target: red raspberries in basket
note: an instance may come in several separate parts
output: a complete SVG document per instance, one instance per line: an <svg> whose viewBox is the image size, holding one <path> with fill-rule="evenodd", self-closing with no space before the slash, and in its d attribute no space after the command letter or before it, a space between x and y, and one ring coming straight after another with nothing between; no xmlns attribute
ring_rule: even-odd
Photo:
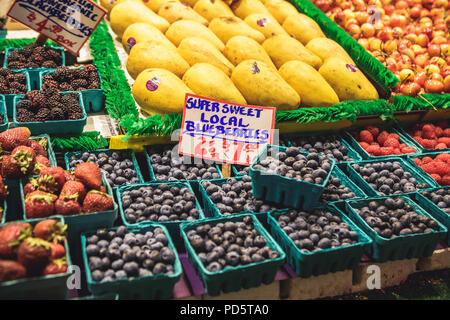
<svg viewBox="0 0 450 320"><path fill-rule="evenodd" d="M441 149L450 148L450 128L448 128L448 120L443 120L436 123L436 125L429 123L416 124L408 133L412 136L415 141L420 144L423 148L428 149Z"/></svg>
<svg viewBox="0 0 450 320"><path fill-rule="evenodd" d="M442 153L433 158L429 156L426 156L422 158L418 158L414 159L415 164L419 166L434 179L438 183L443 186L450 186L450 153Z"/></svg>

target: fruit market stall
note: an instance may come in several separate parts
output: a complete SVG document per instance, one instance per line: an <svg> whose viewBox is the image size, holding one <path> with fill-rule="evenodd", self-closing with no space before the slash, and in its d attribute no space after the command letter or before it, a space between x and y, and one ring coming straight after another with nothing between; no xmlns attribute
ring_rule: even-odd
<svg viewBox="0 0 450 320"><path fill-rule="evenodd" d="M397 285L416 272L450 268L450 129L449 2L441 1L229 0L157 0L99 1L106 18L100 19L81 50L73 53L59 38L42 39L49 22L44 19L37 33L8 18L0 36L0 120L1 172L0 195L0 298L109 299L313 299L366 291L370 266L380 266L381 288ZM271 130L261 150L242 145L247 161L205 161L218 156L213 147L198 146L202 159L187 156L182 142L188 112L203 111L219 114L219 106L237 115L219 124L233 132L235 139L248 136L233 128L245 127L241 120L273 111L273 126L280 131L275 140ZM204 135L219 127L214 117L205 122L208 126L194 128ZM68 286L68 277L80 276L80 285ZM36 23L36 17L28 16L30 23Z"/></svg>

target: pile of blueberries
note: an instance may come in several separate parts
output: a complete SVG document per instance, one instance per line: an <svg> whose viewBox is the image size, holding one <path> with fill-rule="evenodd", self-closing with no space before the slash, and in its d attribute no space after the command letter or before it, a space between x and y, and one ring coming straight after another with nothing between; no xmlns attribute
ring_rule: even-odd
<svg viewBox="0 0 450 320"><path fill-rule="evenodd" d="M325 202L331 202L345 200L349 199L356 198L356 195L350 189L350 188L343 185L341 179L331 175L329 180L321 196L320 201Z"/></svg>
<svg viewBox="0 0 450 320"><path fill-rule="evenodd" d="M199 219L199 212L196 207L196 196L186 187L180 187L173 185L163 183L155 186L144 186L130 190L125 190L122 194L121 199L125 217L128 222L132 224L144 221L164 222L171 221L175 221L194 220Z"/></svg>
<svg viewBox="0 0 450 320"><path fill-rule="evenodd" d="M349 161L353 161L354 159L348 156L348 149L342 142L342 138L333 134L328 136L311 136L293 137L283 136L280 140L280 144L287 145L290 141L291 146L298 147L302 150L307 152L314 153L320 153L325 155L330 158L334 158L338 162Z"/></svg>
<svg viewBox="0 0 450 320"><path fill-rule="evenodd" d="M440 229L438 223L434 220L428 217L418 214L410 204L406 203L404 199L400 198L386 198L388 199L374 200L369 202L360 208L354 208L360 217L380 236L387 239L393 238L397 236L414 234L427 233L434 230L438 231Z"/></svg>
<svg viewBox="0 0 450 320"><path fill-rule="evenodd" d="M199 225L195 228L187 231L186 235L199 258L208 271L215 272L231 267L241 266L263 261L269 259L274 259L279 257L279 253L267 245L267 241L254 227L253 221L251 216L244 216L242 220L237 222L230 221L215 223L217 224L206 223Z"/></svg>
<svg viewBox="0 0 450 320"><path fill-rule="evenodd" d="M285 177L320 185L324 183L332 168L332 164L328 157L324 155L320 155L316 153L310 153L304 156L300 151L301 149L297 147L288 147L285 152L276 152L272 149L268 150L267 157L254 166L254 169L264 171L268 173L281 175Z"/></svg>
<svg viewBox="0 0 450 320"><path fill-rule="evenodd" d="M250 166L249 168L249 166L239 165L235 165L235 168L238 174L243 175L249 175Z"/></svg>
<svg viewBox="0 0 450 320"><path fill-rule="evenodd" d="M423 191L422 194L423 195L429 199L435 204L442 210L449 215L450 215L450 189L446 189L442 188L437 190L431 191Z"/></svg>
<svg viewBox="0 0 450 320"><path fill-rule="evenodd" d="M408 193L421 189L429 188L430 186L426 182L419 183L416 178L413 177L412 174L404 169L399 161L386 161L384 162L378 162L363 164L365 165L352 164L352 166L372 188L376 190L381 195L386 195Z"/></svg>
<svg viewBox="0 0 450 320"><path fill-rule="evenodd" d="M97 153L84 152L79 159L75 156L69 157L69 166L72 170L79 164L83 162L91 162L96 164L105 171L106 178L111 187L116 187L125 184L131 184L139 182L135 168L130 156L124 152L113 151L110 156L104 152Z"/></svg>
<svg viewBox="0 0 450 320"><path fill-rule="evenodd" d="M312 252L317 250L333 248L346 246L354 244L358 242L358 236L357 232L352 230L347 223L343 222L341 218L325 210L320 209L316 209L310 212L295 210L290 210L285 214L279 215L277 221L281 228L295 244L297 248L305 252Z"/></svg>
<svg viewBox="0 0 450 320"><path fill-rule="evenodd" d="M87 237L86 250L88 258L88 264L94 282L105 282L114 280L163 274L170 275L174 273L174 265L176 258L175 252L168 247L169 241L163 230L159 228L143 233L137 233L129 232L123 225L114 230L99 229L95 234Z"/></svg>
<svg viewBox="0 0 450 320"><path fill-rule="evenodd" d="M222 215L229 215L238 213L243 211L262 212L268 212L277 208L262 201L253 197L251 177L247 175L241 177L239 180L235 178L228 178L224 183L220 185L207 181L202 182L202 186L205 190L207 194Z"/></svg>
<svg viewBox="0 0 450 320"><path fill-rule="evenodd" d="M172 151L171 147L165 148L159 152L154 148L149 148L148 150L150 158L151 166L157 180L164 181L187 180L217 179L221 177L214 164L205 163L204 161L184 156L179 156L177 150Z"/></svg>

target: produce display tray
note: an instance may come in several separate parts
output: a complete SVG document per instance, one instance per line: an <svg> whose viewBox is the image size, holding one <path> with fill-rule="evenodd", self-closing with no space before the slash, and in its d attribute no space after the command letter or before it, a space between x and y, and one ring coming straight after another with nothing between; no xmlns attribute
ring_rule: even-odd
<svg viewBox="0 0 450 320"><path fill-rule="evenodd" d="M69 271L65 273L36 277L26 278L0 283L0 299L65 299L67 296L67 281L72 272ZM64 240L64 245L66 252L68 270L72 269L72 264L68 241ZM34 219L25 221L33 226L43 219ZM65 219L61 216L55 216L51 218L58 220L63 224L65 224Z"/></svg>
<svg viewBox="0 0 450 320"><path fill-rule="evenodd" d="M438 149L429 149L425 148L419 143L415 140L414 141L413 137L406 131L413 127L416 123L401 123L397 124L397 129L409 142L411 144L416 148L423 154L433 152L439 151L440 152L450 152L450 148ZM429 123L431 122L427 121L423 123Z"/></svg>
<svg viewBox="0 0 450 320"><path fill-rule="evenodd" d="M323 192L324 188L328 182L332 171L335 166L335 160L331 158L331 169L322 185L319 185L284 177L276 174L266 174L259 170L255 170L254 166L267 156L267 151L271 148L277 153L281 151L286 151L286 147L268 145L258 156L252 164L250 168L250 175L252 178L252 188L254 196L259 199L263 199L289 208L302 208L306 210L311 209L319 203L320 197ZM308 154L302 152L302 154Z"/></svg>
<svg viewBox="0 0 450 320"><path fill-rule="evenodd" d="M277 219L279 216L287 213L289 209L271 212L268 218L268 222L270 226L270 231L275 240L281 245L282 249L286 252L289 265L293 267L298 276L305 278L356 268L360 261L364 253L371 245L372 241L366 234L338 209L332 205L321 207L321 208L341 218L343 222L347 223L350 227L352 231L356 231L358 235L358 243L347 246L326 249L322 249L312 252L305 252L297 248L293 241L279 225Z"/></svg>
<svg viewBox="0 0 450 320"><path fill-rule="evenodd" d="M170 236L168 231L165 226L158 224L153 224L140 227L132 228L128 228L128 232L143 233L159 228L163 230L168 240L168 246L175 254L174 273L171 275L161 274L142 277L138 277L127 279L121 279L108 282L99 282L93 281L91 272L89 268L88 257L86 251L86 239L91 233L83 233L81 237L81 242L83 254L83 262L86 273L87 283L89 291L95 296L102 296L106 294L118 294L121 299L128 299L132 300L139 299L171 299L174 287L180 278L182 273L182 268L177 251ZM115 230L118 228L111 228L108 230Z"/></svg>
<svg viewBox="0 0 450 320"><path fill-rule="evenodd" d="M421 258L428 257L432 255L438 243L445 238L448 231L446 227L441 223L437 221L440 227L440 231L432 231L427 233L404 235L397 236L391 239L387 239L380 236L374 231L354 209L359 209L371 201L376 200L384 200L390 197L376 197L364 200L351 200L346 202L346 208L345 213L373 240L370 254L377 262L381 262L405 259ZM408 197L404 196L399 196L395 198L400 198L413 207L416 213L433 219L433 217Z"/></svg>
<svg viewBox="0 0 450 320"><path fill-rule="evenodd" d="M433 158L433 159L440 154L445 153L449 153L450 155L450 149L443 149L442 151L440 150L436 150L429 152L423 153L419 155L413 156L408 157L408 163L420 174L430 180L434 181L434 186L438 187L440 186L438 182L431 177L431 175L424 171L421 167L416 164L415 165L414 159L422 159L427 156Z"/></svg>
<svg viewBox="0 0 450 320"><path fill-rule="evenodd" d="M209 296L217 296L222 292L227 293L259 286L262 284L269 284L273 282L278 269L284 263L286 256L282 249L265 229L254 215L249 215L253 218L254 227L267 241L267 245L277 252L281 255L275 259L270 259L257 263L252 263L244 266L228 267L217 272L212 272L208 271L198 257L195 251L187 237L186 233L200 225L207 223L213 225L225 221L231 221L235 222L242 221L243 217L249 214L241 214L223 218L212 218L204 221L190 222L181 224L181 236L183 238L189 260L202 280L207 292Z"/></svg>
<svg viewBox="0 0 450 320"><path fill-rule="evenodd" d="M6 107L6 111L10 119L11 120L12 120L14 112L14 103L15 97L22 97L25 95L21 94L0 94L0 96L3 96L5 100ZM25 75L26 77L26 86L27 92L31 90L32 90L31 82L31 78L29 72L29 71L24 70L26 71L13 70L13 73L21 73Z"/></svg>

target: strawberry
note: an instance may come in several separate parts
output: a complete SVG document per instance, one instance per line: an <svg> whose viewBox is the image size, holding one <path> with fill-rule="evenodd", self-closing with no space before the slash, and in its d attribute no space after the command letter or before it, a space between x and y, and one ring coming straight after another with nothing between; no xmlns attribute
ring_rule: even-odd
<svg viewBox="0 0 450 320"><path fill-rule="evenodd" d="M19 223L13 222L4 225L0 227L0 258L4 258L7 259L15 257L15 250L22 240L32 235L32 226L28 223Z"/></svg>
<svg viewBox="0 0 450 320"><path fill-rule="evenodd" d="M41 174L42 170L47 167L51 167L51 165L49 159L46 157L41 155L37 155L36 158L36 160L35 173L40 174Z"/></svg>
<svg viewBox="0 0 450 320"><path fill-rule="evenodd" d="M103 193L107 193L107 190L105 186L103 184L98 191L102 192Z"/></svg>
<svg viewBox="0 0 450 320"><path fill-rule="evenodd" d="M62 190L61 189L66 181L64 171L65 170L60 167L46 167L48 168L44 168L41 173L41 176L46 175L48 175L54 178L54 181L56 181L56 185L58 190Z"/></svg>
<svg viewBox="0 0 450 320"><path fill-rule="evenodd" d="M383 145L387 138L388 138L389 134L387 131L383 131L378 135L377 140L377 142L381 145Z"/></svg>
<svg viewBox="0 0 450 320"><path fill-rule="evenodd" d="M86 189L82 182L76 181L67 181L64 185L61 191L60 195L60 199L71 200L76 200L82 203L86 194Z"/></svg>
<svg viewBox="0 0 450 320"><path fill-rule="evenodd" d="M53 260L65 257L66 253L65 247L61 244L52 242L50 243L51 247L51 254L50 258Z"/></svg>
<svg viewBox="0 0 450 320"><path fill-rule="evenodd" d="M85 186L91 189L99 190L103 183L102 180L102 174L100 168L96 164L88 162L84 162L77 165L74 172L76 178L80 180Z"/></svg>
<svg viewBox="0 0 450 320"><path fill-rule="evenodd" d="M15 280L20 279L26 277L26 275L27 271L25 267L16 261L8 260L0 260L0 283L2 282Z"/></svg>
<svg viewBox="0 0 450 320"><path fill-rule="evenodd" d="M64 256L64 258L53 260L47 264L42 272L43 276L55 274L66 273L68 269L66 258Z"/></svg>
<svg viewBox="0 0 450 320"><path fill-rule="evenodd" d="M360 133L360 135L359 140L363 142L369 143L374 142L374 138L372 134L367 130L362 130Z"/></svg>
<svg viewBox="0 0 450 320"><path fill-rule="evenodd" d="M414 153L416 152L414 148L412 147L405 147L401 149L401 153L405 154L410 153Z"/></svg>
<svg viewBox="0 0 450 320"><path fill-rule="evenodd" d="M35 182L36 190L40 190L46 192L53 193L53 194L57 193L60 189L58 183L53 176L45 174L41 175L34 180Z"/></svg>
<svg viewBox="0 0 450 320"><path fill-rule="evenodd" d="M58 242L62 242L65 238L65 234L67 229L67 225L64 225L59 221L52 219L46 219L39 222L35 225L33 230L35 237L40 238L47 241Z"/></svg>
<svg viewBox="0 0 450 320"><path fill-rule="evenodd" d="M0 164L1 170L1 176L5 178L17 178L21 176L22 174L17 161L13 156L9 155L5 155L1 157L1 166Z"/></svg>
<svg viewBox="0 0 450 320"><path fill-rule="evenodd" d="M37 180L33 178L23 187L24 196L25 195L26 195L36 190L37 190L37 185L35 181Z"/></svg>
<svg viewBox="0 0 450 320"><path fill-rule="evenodd" d="M56 214L65 215L65 216L72 215L76 215L81 213L81 209L80 203L76 200L68 200L60 198L56 200L55 205L55 210Z"/></svg>
<svg viewBox="0 0 450 320"><path fill-rule="evenodd" d="M0 201L4 201L9 193L7 187L4 183L3 179L0 175Z"/></svg>
<svg viewBox="0 0 450 320"><path fill-rule="evenodd" d="M82 212L89 213L96 212L100 212L112 209L114 205L113 199L107 194L96 190L91 190L86 196L83 202Z"/></svg>
<svg viewBox="0 0 450 320"><path fill-rule="evenodd" d="M17 261L21 264L27 268L28 274L33 275L37 275L41 273L43 269L48 263L50 259L51 253L51 247L50 243L42 239L38 238L28 237L19 245L17 252Z"/></svg>
<svg viewBox="0 0 450 320"><path fill-rule="evenodd" d="M379 129L377 127L373 126L367 126L365 129L371 133L374 138L378 136L379 132Z"/></svg>
<svg viewBox="0 0 450 320"><path fill-rule="evenodd" d="M385 147L391 147L395 149L395 148L399 148L399 141L397 139L393 138L387 138L383 145Z"/></svg>
<svg viewBox="0 0 450 320"><path fill-rule="evenodd" d="M42 192L44 191L34 191L28 194L25 199L25 210L27 218L41 218L51 216L54 212L54 203L58 197L50 193Z"/></svg>
<svg viewBox="0 0 450 320"><path fill-rule="evenodd" d="M360 142L359 141L360 146L365 150L370 146L367 142L362 142L364 141Z"/></svg>
<svg viewBox="0 0 450 320"><path fill-rule="evenodd" d="M48 153L44 147L41 143L35 140L28 140L28 142L27 146L31 148L35 151L37 157L37 155L39 155L44 157L48 157ZM47 140L45 139L41 139L42 142L43 140L45 144L47 144Z"/></svg>
<svg viewBox="0 0 450 320"><path fill-rule="evenodd" d="M17 146L11 153L11 154L16 160L21 171L23 175L31 174L34 169L36 154L34 150L32 148L25 146Z"/></svg>
<svg viewBox="0 0 450 320"><path fill-rule="evenodd" d="M64 173L66 179L66 183L68 181L73 181L75 180L75 176L74 175L71 171L67 170L65 170Z"/></svg>
<svg viewBox="0 0 450 320"><path fill-rule="evenodd" d="M15 148L22 145L27 145L29 137L30 137L31 133L29 129L25 127L19 127L4 131L4 132L0 133L0 144L1 150L6 151L11 151Z"/></svg>

